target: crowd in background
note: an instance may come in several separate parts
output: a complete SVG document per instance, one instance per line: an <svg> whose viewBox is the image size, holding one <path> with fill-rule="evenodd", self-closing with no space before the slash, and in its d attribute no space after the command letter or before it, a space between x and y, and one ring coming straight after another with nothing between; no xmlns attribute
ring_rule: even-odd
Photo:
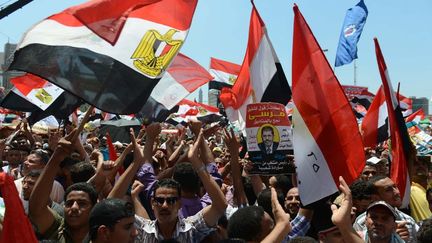
<svg viewBox="0 0 432 243"><path fill-rule="evenodd" d="M130 132L130 143L112 142L115 153L109 151L111 143L105 134L100 134L97 129L86 133L70 125L41 135L32 132L24 120L13 130L3 133L0 142L0 157L2 161L2 171L12 177L27 216L39 241L44 242L420 242L432 242L432 193L429 169L431 162L429 155L415 158L411 179L411 200L408 208L401 208L402 202L399 190L389 176L389 150L382 147L365 149L367 160L361 175L350 186L340 177L340 192L309 205L302 205L295 174L285 174L269 176L248 174L253 165L249 160L244 140L232 130L218 126L205 126L199 122L192 122L186 127L179 129L155 123L142 128L138 135ZM0 203L2 219L6 208L16 206ZM164 133L162 128L178 129L177 133ZM285 158L295 166L292 154Z"/></svg>

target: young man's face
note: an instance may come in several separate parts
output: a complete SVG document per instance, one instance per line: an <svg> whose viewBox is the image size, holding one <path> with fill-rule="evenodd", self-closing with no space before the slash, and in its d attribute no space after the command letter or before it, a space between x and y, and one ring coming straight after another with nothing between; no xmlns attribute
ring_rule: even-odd
<svg viewBox="0 0 432 243"><path fill-rule="evenodd" d="M289 190L285 198L285 207L289 214L295 217L295 214L296 216L298 212L300 207L300 199L298 189L299 188L295 187Z"/></svg>
<svg viewBox="0 0 432 243"><path fill-rule="evenodd" d="M90 212L93 206L89 196L86 192L82 191L72 191L67 195L64 207L65 213L65 223L72 228L79 228L88 225L89 217Z"/></svg>
<svg viewBox="0 0 432 243"><path fill-rule="evenodd" d="M372 177L377 174L377 171L375 167L370 165L366 165L363 170L361 176L362 180L366 181L370 179Z"/></svg>
<svg viewBox="0 0 432 243"><path fill-rule="evenodd" d="M26 160L24 161L23 165L23 169L22 173L25 175L26 175L32 170L40 170L44 168L45 166L45 164L43 164L41 159L38 155L34 154L29 154L31 155L28 155Z"/></svg>
<svg viewBox="0 0 432 243"><path fill-rule="evenodd" d="M136 218L132 217L127 217L129 218L123 218L118 221L110 231L109 229L109 234L107 238L108 240L104 242L110 242L114 243L121 242L133 243L138 233L138 232L134 224Z"/></svg>
<svg viewBox="0 0 432 243"><path fill-rule="evenodd" d="M160 224L167 223L171 223L177 220L178 211L181 207L180 199L177 190L173 188L161 187L155 191L154 199L153 197L151 201L152 203L152 208L158 221Z"/></svg>
<svg viewBox="0 0 432 243"><path fill-rule="evenodd" d="M374 185L376 187L381 200L385 201L393 207L397 208L401 206L402 202L399 189L397 187L395 183L389 178L385 178L375 182Z"/></svg>
<svg viewBox="0 0 432 243"><path fill-rule="evenodd" d="M271 146L273 142L273 134L271 130L263 130L262 135L262 139L265 145L267 146Z"/></svg>
<svg viewBox="0 0 432 243"><path fill-rule="evenodd" d="M35 177L27 176L23 179L22 184L22 188L23 196L24 200L29 200L31 193L33 190L35 184L38 178L39 177Z"/></svg>
<svg viewBox="0 0 432 243"><path fill-rule="evenodd" d="M369 237L370 237L371 241L376 240L384 240L390 238L396 227L395 219L392 214L388 209L383 206L378 206L371 208L368 212L366 216L366 225Z"/></svg>
<svg viewBox="0 0 432 243"><path fill-rule="evenodd" d="M21 154L20 150L15 150L9 150L7 154L6 159L12 166L18 166L21 162Z"/></svg>

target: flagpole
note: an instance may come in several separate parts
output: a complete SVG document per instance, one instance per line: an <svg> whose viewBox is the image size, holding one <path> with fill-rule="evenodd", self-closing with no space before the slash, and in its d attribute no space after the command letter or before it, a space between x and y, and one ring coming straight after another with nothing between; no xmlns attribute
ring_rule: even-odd
<svg viewBox="0 0 432 243"><path fill-rule="evenodd" d="M357 84L357 70L356 59L354 59L354 86L358 85Z"/></svg>

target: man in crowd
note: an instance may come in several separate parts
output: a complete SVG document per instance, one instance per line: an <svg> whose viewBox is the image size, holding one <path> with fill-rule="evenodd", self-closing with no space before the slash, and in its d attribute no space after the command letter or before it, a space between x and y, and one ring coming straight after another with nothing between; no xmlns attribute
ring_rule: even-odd
<svg viewBox="0 0 432 243"><path fill-rule="evenodd" d="M133 243L137 235L137 231L134 224L135 220L134 214L135 216L134 206L129 202L118 199L113 198L109 199L106 199L96 204L91 211L89 219L89 231L90 239L95 243L116 243L120 242Z"/></svg>
<svg viewBox="0 0 432 243"><path fill-rule="evenodd" d="M371 204L367 209L366 214L366 226L367 230L362 232L365 242L376 243L402 243L404 242L395 231L397 226L396 219L397 215L395 210L389 204L384 201L376 201Z"/></svg>
<svg viewBox="0 0 432 243"><path fill-rule="evenodd" d="M415 223L415 220L410 216L398 210L398 209L402 204L401 196L399 190L394 182L389 178L385 176L379 175L371 178L369 181L373 186L372 201L384 201L395 209L396 215L396 220L400 222L397 224L396 233L404 240L408 242L415 242L415 237L418 227ZM362 231L366 230L366 212L358 216L354 224L354 228L358 231Z"/></svg>

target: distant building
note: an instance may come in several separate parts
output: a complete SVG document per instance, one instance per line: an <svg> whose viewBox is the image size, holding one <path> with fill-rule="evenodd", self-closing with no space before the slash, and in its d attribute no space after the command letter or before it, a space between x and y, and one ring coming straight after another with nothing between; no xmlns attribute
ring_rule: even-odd
<svg viewBox="0 0 432 243"><path fill-rule="evenodd" d="M2 83L6 90L10 90L12 88L12 84L10 83L10 79L14 77L19 76L23 74L23 72L13 71L6 71L13 59L13 55L16 49L17 45L18 44L6 43L4 47L4 55L2 58L2 63L1 67L2 73Z"/></svg>
<svg viewBox="0 0 432 243"><path fill-rule="evenodd" d="M200 87L198 94L198 101L199 103L203 103L203 92L201 88Z"/></svg>
<svg viewBox="0 0 432 243"><path fill-rule="evenodd" d="M412 100L412 108L413 112L414 112L422 108L424 112L426 115L429 114L429 100L427 98L423 97L418 98L414 97L410 97Z"/></svg>
<svg viewBox="0 0 432 243"><path fill-rule="evenodd" d="M219 97L218 99L220 92L220 90L214 89L210 89L208 92L208 104L211 106L218 107L219 103Z"/></svg>

